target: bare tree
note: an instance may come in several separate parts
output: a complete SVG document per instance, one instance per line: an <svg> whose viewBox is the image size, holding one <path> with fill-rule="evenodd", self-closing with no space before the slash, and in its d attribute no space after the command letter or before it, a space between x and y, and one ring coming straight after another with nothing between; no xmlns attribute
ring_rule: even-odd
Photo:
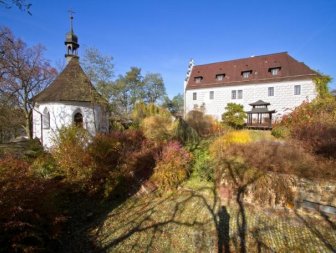
<svg viewBox="0 0 336 253"><path fill-rule="evenodd" d="M25 120L25 130L28 137L32 139L32 112L34 104L33 99L34 96L48 85L53 80L57 73L57 72L54 68L50 66L49 62L43 57L44 47L40 45L29 47L21 40L14 37L13 33L7 28L1 28L0 33L0 92L10 97L16 97L17 105L24 112Z"/></svg>
<svg viewBox="0 0 336 253"><path fill-rule="evenodd" d="M30 16L31 14L30 9L32 5L31 3L26 2L26 0L0 0L0 6L4 7L8 9L12 8L12 6L16 6L18 9L27 12Z"/></svg>

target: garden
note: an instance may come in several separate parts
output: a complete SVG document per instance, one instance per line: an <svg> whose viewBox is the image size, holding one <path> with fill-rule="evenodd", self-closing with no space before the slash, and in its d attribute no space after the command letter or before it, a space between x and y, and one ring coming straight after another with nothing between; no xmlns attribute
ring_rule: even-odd
<svg viewBox="0 0 336 253"><path fill-rule="evenodd" d="M303 180L318 184L325 182L331 185L330 195L335 197L336 167L336 99L328 93L320 91L320 95L311 103L304 103L274 125L272 132L247 130L243 129L244 113L238 114L239 106L231 105L223 115L223 122L219 122L197 110L190 112L185 119L173 116L169 110L151 103L139 103L135 105L131 116L132 122L126 127L115 121L110 133L91 136L82 128L74 126L60 129L55 138L55 146L46 152L36 140L29 141L24 152L15 153L1 148L0 173L0 252L289 252L332 252L336 249L335 216L320 212L309 215L298 206L298 181ZM331 197L325 204L331 206L335 200Z"/></svg>

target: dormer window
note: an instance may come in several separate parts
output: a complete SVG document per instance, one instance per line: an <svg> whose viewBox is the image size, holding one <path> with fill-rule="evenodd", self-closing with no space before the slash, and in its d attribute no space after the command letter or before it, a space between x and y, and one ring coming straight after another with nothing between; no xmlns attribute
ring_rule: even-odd
<svg viewBox="0 0 336 253"><path fill-rule="evenodd" d="M196 77L194 78L195 82L196 83L200 83L202 81L203 77L201 76Z"/></svg>
<svg viewBox="0 0 336 253"><path fill-rule="evenodd" d="M224 79L225 75L226 74L217 74L216 77L217 82L218 81L222 81Z"/></svg>
<svg viewBox="0 0 336 253"><path fill-rule="evenodd" d="M244 71L242 72L242 76L244 79L249 78L249 77L252 72L251 70L247 70L249 71Z"/></svg>
<svg viewBox="0 0 336 253"><path fill-rule="evenodd" d="M269 71L272 75L273 76L275 76L279 74L280 68L281 67L277 67L275 68L270 68Z"/></svg>

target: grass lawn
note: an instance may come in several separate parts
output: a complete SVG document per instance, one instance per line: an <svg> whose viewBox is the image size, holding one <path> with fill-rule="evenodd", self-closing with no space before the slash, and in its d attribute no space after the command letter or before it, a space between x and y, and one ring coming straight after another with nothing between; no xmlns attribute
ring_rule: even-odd
<svg viewBox="0 0 336 253"><path fill-rule="evenodd" d="M100 225L90 230L90 234L95 240L99 249L105 252L334 252L336 248L336 226L327 218L323 220L315 220L294 212L280 214L274 211L256 210L251 207L246 206L240 209L234 204L230 207L221 206L221 203L211 185L192 182L193 189L187 189L188 184L176 192L161 196L153 194L139 197L134 196L130 198L109 213ZM246 227L242 222L243 215L246 220Z"/></svg>

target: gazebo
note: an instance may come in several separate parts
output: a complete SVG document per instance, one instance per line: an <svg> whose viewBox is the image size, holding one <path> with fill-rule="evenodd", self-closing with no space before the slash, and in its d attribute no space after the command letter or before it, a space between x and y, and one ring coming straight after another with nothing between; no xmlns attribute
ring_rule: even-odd
<svg viewBox="0 0 336 253"><path fill-rule="evenodd" d="M262 129L272 129L272 114L275 113L275 110L269 110L268 107L271 104L263 101L261 100L256 101L256 102L249 104L252 108L251 111L247 111L247 125L245 125L249 128Z"/></svg>

